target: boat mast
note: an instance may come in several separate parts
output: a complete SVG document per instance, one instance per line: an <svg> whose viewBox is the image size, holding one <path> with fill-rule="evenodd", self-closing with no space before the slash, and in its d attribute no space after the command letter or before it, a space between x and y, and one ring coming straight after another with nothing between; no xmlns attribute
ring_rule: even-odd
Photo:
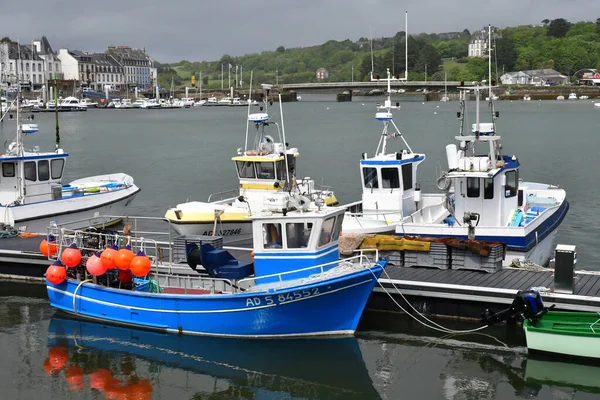
<svg viewBox="0 0 600 400"><path fill-rule="evenodd" d="M489 24L488 27L488 71L489 95L490 103L492 100L492 77L491 50L491 24Z"/></svg>
<svg viewBox="0 0 600 400"><path fill-rule="evenodd" d="M408 13L406 10L405 15L405 75L404 80L407 81L408 79Z"/></svg>
<svg viewBox="0 0 600 400"><path fill-rule="evenodd" d="M284 152L284 162L286 166L286 172L287 170L287 143L285 135L285 128L283 114L282 102L281 93L278 93L279 104L280 112L280 116L282 128L282 133ZM291 178L289 173L286 173L286 177L287 187L291 187Z"/></svg>

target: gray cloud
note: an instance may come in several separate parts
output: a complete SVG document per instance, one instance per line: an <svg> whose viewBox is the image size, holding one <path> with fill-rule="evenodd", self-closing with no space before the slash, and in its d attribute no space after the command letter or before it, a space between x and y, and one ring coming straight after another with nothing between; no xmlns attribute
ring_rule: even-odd
<svg viewBox="0 0 600 400"><path fill-rule="evenodd" d="M226 53L234 56L274 49L279 46L294 47L319 44L330 39L341 40L368 37L371 29L374 37L391 35L404 29L404 10L409 11L409 33L428 33L479 29L489 23L500 27L539 23L544 19L565 18L571 21L594 20L600 16L597 0L478 0L354 0L251 0L104 0L100 1L46 0L3 1L0 13L0 35L27 42L42 35L47 36L54 49L65 47L93 52L105 50L108 45L127 45L146 49L153 58L163 62L185 59L193 61L214 60Z"/></svg>

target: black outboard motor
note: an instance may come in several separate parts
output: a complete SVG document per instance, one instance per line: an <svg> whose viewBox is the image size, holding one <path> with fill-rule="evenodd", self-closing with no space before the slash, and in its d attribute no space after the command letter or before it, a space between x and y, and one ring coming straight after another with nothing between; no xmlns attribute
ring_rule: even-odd
<svg viewBox="0 0 600 400"><path fill-rule="evenodd" d="M554 308L554 305L548 308L544 307L541 297L538 291L530 290L519 291L509 308L496 312L486 309L482 316L482 324L491 325L500 322L519 319L527 319L534 327L538 320L550 310Z"/></svg>

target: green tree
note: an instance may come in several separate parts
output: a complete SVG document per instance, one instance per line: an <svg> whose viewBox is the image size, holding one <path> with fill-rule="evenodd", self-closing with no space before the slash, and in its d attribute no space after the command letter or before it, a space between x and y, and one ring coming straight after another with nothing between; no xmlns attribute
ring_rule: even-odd
<svg viewBox="0 0 600 400"><path fill-rule="evenodd" d="M570 23L566 20L562 18L552 20L548 26L548 30L547 32L548 36L551 36L559 38L565 37L570 27Z"/></svg>
<svg viewBox="0 0 600 400"><path fill-rule="evenodd" d="M280 53L284 53L285 51L285 47L283 46L279 46L276 50L276 52Z"/></svg>
<svg viewBox="0 0 600 400"><path fill-rule="evenodd" d="M505 71L512 71L517 62L518 56L514 43L513 39L508 35L504 35L504 36L496 40L496 57L498 66L504 68Z"/></svg>
<svg viewBox="0 0 600 400"><path fill-rule="evenodd" d="M2 37L4 38L0 39L0 43L12 43L12 40L8 37Z"/></svg>
<svg viewBox="0 0 600 400"><path fill-rule="evenodd" d="M544 26L547 26L550 22L550 20L549 19L545 19L541 21Z"/></svg>
<svg viewBox="0 0 600 400"><path fill-rule="evenodd" d="M596 33L600 34L600 18L597 18L597 19L595 23L596 29Z"/></svg>

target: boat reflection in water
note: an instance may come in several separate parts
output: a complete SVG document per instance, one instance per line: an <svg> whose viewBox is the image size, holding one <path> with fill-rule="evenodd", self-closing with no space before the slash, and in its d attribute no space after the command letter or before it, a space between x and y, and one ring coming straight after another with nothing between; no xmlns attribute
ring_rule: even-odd
<svg viewBox="0 0 600 400"><path fill-rule="evenodd" d="M44 366L49 375L63 375L72 390L85 390L90 387L104 392L107 398L129 399L164 398L171 397L181 390L189 397L192 393L205 393L251 399L270 398L281 392L289 393L292 397L311 398L379 398L364 363L357 339L353 337L310 339L283 339L279 340L235 339L165 334L124 328L57 317L52 317L48 330L49 353ZM186 378L186 371L194 374L193 379Z"/></svg>

